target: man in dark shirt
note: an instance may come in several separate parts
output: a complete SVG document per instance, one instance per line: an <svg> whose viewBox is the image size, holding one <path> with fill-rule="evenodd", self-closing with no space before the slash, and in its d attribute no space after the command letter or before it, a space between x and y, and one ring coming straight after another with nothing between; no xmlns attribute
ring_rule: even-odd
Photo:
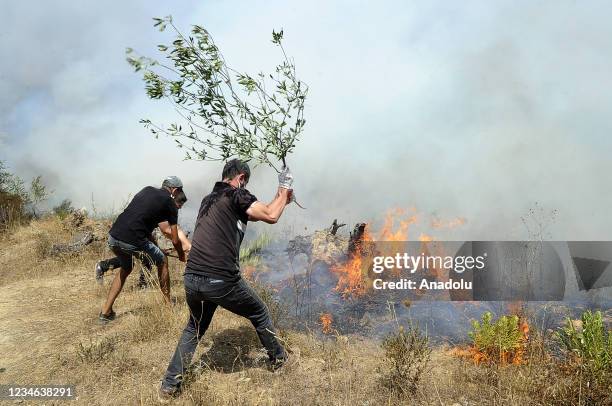
<svg viewBox="0 0 612 406"><path fill-rule="evenodd" d="M160 395L166 397L176 394L199 341L205 333L218 306L249 319L255 328L261 342L266 349L273 367L280 367L287 359L287 354L276 337L268 309L258 296L240 276L239 259L239 252L248 221L262 221L272 224L277 222L287 204L291 203L293 178L287 167L279 176L279 188L273 201L267 205L261 202L245 188L250 176L250 170L247 164L237 159L226 162L222 175L222 181L215 184L212 192L203 199L198 215L192 239L192 246L184 277L185 282L186 300L190 310L190 317L171 360L161 386Z"/></svg>
<svg viewBox="0 0 612 406"><path fill-rule="evenodd" d="M182 189L183 185L179 178L174 175L165 179L160 189L152 187L146 187L136 194L124 211L118 216L109 233L108 245L119 260L122 268L116 275L111 285L107 299L100 312L99 319L105 323L116 318L112 307L123 287L126 279L132 270L134 257L146 263L154 263L157 267L161 291L168 302L170 302L170 284L168 266L166 255L152 241L151 232L157 227L166 222L169 226L171 239L181 261L185 263L185 255L178 234L178 210L187 199Z"/></svg>

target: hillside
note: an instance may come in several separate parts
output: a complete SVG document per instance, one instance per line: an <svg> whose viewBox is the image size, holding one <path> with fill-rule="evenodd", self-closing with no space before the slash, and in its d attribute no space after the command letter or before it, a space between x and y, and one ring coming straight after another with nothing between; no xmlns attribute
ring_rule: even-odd
<svg viewBox="0 0 612 406"><path fill-rule="evenodd" d="M116 304L118 319L107 325L99 325L97 316L111 279L108 275L103 286L96 284L92 271L97 260L110 256L103 241L96 241L78 255L48 256L49 244L68 241L73 237L71 228L57 217L37 221L5 234L0 245L0 382L22 384L76 384L77 398L73 404L157 404L157 388L188 316L181 280L182 266L176 259L170 259L174 307L163 306L157 289L140 290L136 286L137 278L133 274ZM287 346L299 354L299 363L289 370L273 373L266 369L254 330L246 320L222 310L217 312L195 358L201 360L201 367L190 377L184 391L172 404L311 405L440 404L444 405L543 404L564 401L586 404L577 380L542 363L493 367L477 366L471 361L455 356L447 347L436 347L415 393L401 398L383 379L390 365L379 342L356 335L323 334L319 331L282 331L281 335ZM104 224L96 224L98 234Z"/></svg>

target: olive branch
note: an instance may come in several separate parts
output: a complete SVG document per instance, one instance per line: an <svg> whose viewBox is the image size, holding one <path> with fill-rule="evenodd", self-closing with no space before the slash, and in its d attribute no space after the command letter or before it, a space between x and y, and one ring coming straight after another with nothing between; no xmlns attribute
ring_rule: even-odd
<svg viewBox="0 0 612 406"><path fill-rule="evenodd" d="M164 18L154 18L154 24L161 32L170 26L177 37L170 45L158 44L158 49L164 56L164 62L138 55L131 47L126 50L127 62L138 72L142 72L147 96L152 99L164 99L170 102L179 116L178 121L165 126L153 123L150 119L140 119L141 123L157 138L161 134L173 138L178 147L186 150L185 159L208 160L217 161L235 157L267 164L278 172L278 160L286 167L286 157L293 151L305 124L304 109L308 86L297 78L295 64L286 54L282 44L283 31L272 31L272 43L281 48L283 59L272 74L260 73L254 76L237 71L228 65L209 32L199 25L193 25L189 35L182 34L174 24L171 15Z"/></svg>

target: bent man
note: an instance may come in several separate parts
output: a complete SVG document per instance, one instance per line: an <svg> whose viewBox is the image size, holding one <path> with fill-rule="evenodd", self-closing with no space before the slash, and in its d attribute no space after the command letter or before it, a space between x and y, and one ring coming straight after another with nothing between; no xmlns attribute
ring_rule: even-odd
<svg viewBox="0 0 612 406"><path fill-rule="evenodd" d="M185 263L185 255L178 234L178 210L187 199L182 189L183 185L179 178L174 175L163 180L162 188L146 187L136 194L124 211L119 215L109 232L108 244L112 251L119 259L121 266L111 285L107 299L100 312L99 319L105 323L115 318L113 304L124 286L126 278L132 271L134 258L149 261L157 266L160 288L166 300L170 303L170 280L166 255L149 238L154 228L165 222L169 223L171 239L181 261Z"/></svg>
<svg viewBox="0 0 612 406"><path fill-rule="evenodd" d="M287 168L279 175L279 187L275 197L271 203L265 204L261 202L245 188L250 178L250 170L248 165L237 158L226 163L222 173L222 181L215 184L212 192L203 199L198 215L192 241L192 248L187 264L184 276L186 299L190 312L190 316L164 377L159 395L165 398L175 395L178 391L184 375L191 361L199 340L203 337L218 306L249 319L253 325L273 367L280 367L287 359L287 354L276 337L268 309L264 303L241 277L239 265L239 252L248 221L262 221L272 224L277 222L291 198L292 175Z"/></svg>

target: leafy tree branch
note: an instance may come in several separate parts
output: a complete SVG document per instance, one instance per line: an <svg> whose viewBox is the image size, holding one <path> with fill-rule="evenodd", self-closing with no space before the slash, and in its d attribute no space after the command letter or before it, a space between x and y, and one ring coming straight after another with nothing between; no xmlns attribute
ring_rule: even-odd
<svg viewBox="0 0 612 406"><path fill-rule="evenodd" d="M225 160L234 156L267 164L279 172L278 161L285 167L287 156L293 151L305 124L304 109L308 88L306 84L298 79L294 62L288 57L282 45L283 31L272 32L272 43L280 48L283 58L273 73L252 75L238 71L229 66L209 32L199 25L194 25L188 35L182 34L174 24L171 16L154 19L154 26L163 31L170 27L176 36L172 43L158 45L158 50L164 55L164 62L138 55L131 47L127 49L127 60L136 72L141 72L148 98L159 100L164 99L172 104L179 116L177 121L165 126L153 123L151 119L142 119L141 123L157 138L160 134L173 138L178 147L186 149L186 159L213 160Z"/></svg>

